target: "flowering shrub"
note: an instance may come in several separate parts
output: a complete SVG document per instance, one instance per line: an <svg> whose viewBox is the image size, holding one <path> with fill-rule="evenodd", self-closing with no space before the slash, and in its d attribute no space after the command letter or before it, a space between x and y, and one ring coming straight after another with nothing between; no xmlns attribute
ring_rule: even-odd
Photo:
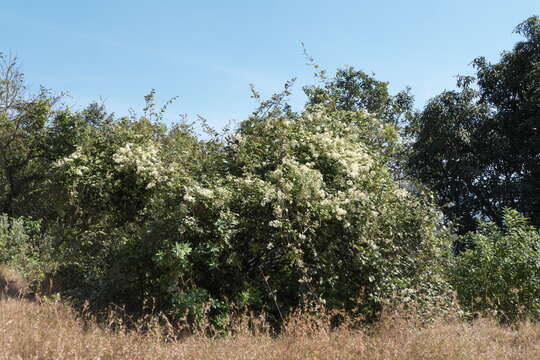
<svg viewBox="0 0 540 360"><path fill-rule="evenodd" d="M143 182L146 188L150 189L156 186L156 183L168 180L167 179L166 171L159 156L159 149L155 145L151 143L135 145L136 144L128 143L117 150L113 156L113 160L118 166L119 170L132 171L136 174L136 181Z"/></svg>
<svg viewBox="0 0 540 360"><path fill-rule="evenodd" d="M322 303L329 307L376 317L385 304L430 299L446 295L447 287L440 270L444 245L436 233L438 215L427 199L410 193L396 182L389 167L401 146L396 128L363 111L330 110L315 104L300 114L276 111L248 119L224 140L199 141L183 127L166 132L142 119L138 121L119 121L99 128L89 127L74 152L55 163L60 209L72 224L70 228L53 228L64 240L61 247L64 257L62 273L80 280L70 281L71 295L106 304L113 301L139 308L152 297L160 309L182 318L187 312L191 323L200 324L209 313L216 323L223 323L232 309L262 311L272 316L277 323L292 309L306 302Z"/></svg>
<svg viewBox="0 0 540 360"><path fill-rule="evenodd" d="M89 299L96 303L104 304L116 301L129 304L141 302L142 288L146 285L142 278L146 272L143 268L148 261L142 261L151 257L140 239L147 204L175 171L177 167L165 165L158 138L160 127L149 123L145 118L135 120L123 119L96 127L87 126L74 152L54 163L54 183L50 186L54 192L56 211L61 221L52 225L50 230L60 240L58 245L62 255L62 265L55 279L67 288L67 294L82 300Z"/></svg>
<svg viewBox="0 0 540 360"><path fill-rule="evenodd" d="M159 269L157 282L170 304L181 303L194 292L207 294L197 299L213 304L209 311L220 311L232 303L266 311L278 318L292 308L306 301L317 301L335 307L376 315L386 301L402 295L405 300L419 299L423 294L440 295L447 289L437 270L438 259L444 250L435 233L438 215L427 201L402 189L392 178L387 165L393 150L398 144L395 130L363 111L354 112L340 111L329 113L323 108L313 107L297 117L275 116L248 119L228 141L226 149L227 169L225 173L199 181L183 179L171 182L170 197L156 200L151 211L154 219L149 233L155 242L160 235L167 234L155 258Z"/></svg>

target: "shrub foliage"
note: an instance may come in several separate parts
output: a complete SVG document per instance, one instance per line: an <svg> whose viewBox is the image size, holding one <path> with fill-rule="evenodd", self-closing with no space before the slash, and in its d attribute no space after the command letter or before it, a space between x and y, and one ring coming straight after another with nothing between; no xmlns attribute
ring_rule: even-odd
<svg viewBox="0 0 540 360"><path fill-rule="evenodd" d="M451 283L457 288L460 303L470 311L497 315L500 319L507 322L527 318L540 319L540 300L539 296L540 286L540 235L534 227L528 224L527 220L516 211L507 209L504 214L504 224L502 228L491 222L481 222L479 230L466 236L465 240L475 245L472 249L465 251L461 256L454 258L450 275Z"/></svg>

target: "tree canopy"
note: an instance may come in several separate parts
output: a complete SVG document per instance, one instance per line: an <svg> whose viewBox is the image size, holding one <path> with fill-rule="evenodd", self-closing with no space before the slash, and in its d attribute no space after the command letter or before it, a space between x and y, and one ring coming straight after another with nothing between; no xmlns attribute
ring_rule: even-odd
<svg viewBox="0 0 540 360"><path fill-rule="evenodd" d="M412 173L434 190L447 218L457 225L461 234L475 229L478 219L488 219L502 225L504 207L514 208L531 218L536 227L540 225L540 161L540 22L538 17L531 17L519 25L515 31L526 39L517 43L511 51L503 52L499 61L492 64L481 56L473 61L476 77L458 77L458 90L444 92L433 98L416 117L412 125L417 134L409 164Z"/></svg>

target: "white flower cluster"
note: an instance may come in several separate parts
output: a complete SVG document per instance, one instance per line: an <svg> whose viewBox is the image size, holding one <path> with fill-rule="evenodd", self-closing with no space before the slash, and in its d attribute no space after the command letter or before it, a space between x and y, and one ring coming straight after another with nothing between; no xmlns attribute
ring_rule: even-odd
<svg viewBox="0 0 540 360"><path fill-rule="evenodd" d="M95 159L91 159L86 155L81 147L77 147L75 151L71 154L63 158L56 161L53 166L58 169L64 168L69 170L67 172L74 176L79 178L83 176L91 173L92 164L90 162L95 161Z"/></svg>
<svg viewBox="0 0 540 360"><path fill-rule="evenodd" d="M213 199L215 194L214 193L213 189L201 186L197 184L196 184L189 186L185 186L185 193L183 197L184 201L191 203L196 201L195 200L199 198L208 199Z"/></svg>
<svg viewBox="0 0 540 360"><path fill-rule="evenodd" d="M237 158L242 172L238 175L229 174L219 178L206 178L204 184L194 180L188 184L178 182L178 191L183 192L182 205L186 215L203 221L187 221L183 226L191 231L203 231L208 221L206 214L212 214L215 224L228 223L233 218L244 225L229 227L234 229L251 228L254 217L257 222L267 225L276 238L305 243L316 233L327 231L332 234L340 234L351 241L369 243L374 250L385 240L381 234L393 234L394 228L383 233L381 226L388 226L384 222L400 213L400 203L412 201L407 192L399 188L390 174L379 148L363 139L380 136L378 126L359 126L352 120L342 120L339 115L308 111L300 117L286 121L280 118L258 123L252 128L247 128L231 137L236 157L229 160L232 165ZM142 150L130 147L130 160L119 161L120 155L115 156L115 160L148 172L148 160L157 154L143 157ZM275 246L275 242L269 240L268 246ZM353 120L361 122L362 117L358 116ZM244 211L248 211L249 217L245 217ZM226 226L218 231L224 233Z"/></svg>
<svg viewBox="0 0 540 360"><path fill-rule="evenodd" d="M320 171L313 168L313 164L303 164L291 157L285 157L277 169L270 174L270 179L276 184L277 194L283 193L286 198L294 198L299 201L321 198L325 197L323 177Z"/></svg>
<svg viewBox="0 0 540 360"><path fill-rule="evenodd" d="M327 160L333 163L333 167L343 175L347 176L354 179L368 174L373 164L371 157L367 152L367 150L363 144L353 142L345 138L336 136L330 132L326 132L319 134L314 134L310 136L310 149L313 158L320 162Z"/></svg>
<svg viewBox="0 0 540 360"><path fill-rule="evenodd" d="M237 136L247 143L259 140L265 141L257 149L275 149L267 155L257 158L265 162L278 161L274 170L266 178L266 185L259 186L266 189L261 205L272 203L274 219L269 222L270 226L278 228L283 226L284 214L291 203L300 204L303 208L312 209L341 222L346 229L361 217L368 223L377 223L378 219L392 209L392 204L406 198L409 194L394 183L379 152L381 149L365 140L372 138L384 139L384 127L378 120L366 113L358 113L352 118L339 118L340 114L329 114L324 111L308 111L298 118L285 124L282 119L270 120L264 124L264 133L272 135L260 137L262 132L247 134L258 138L249 140L244 136ZM273 158L277 152L286 153L284 157ZM290 219L290 213L285 218ZM372 193L380 196L371 196Z"/></svg>
<svg viewBox="0 0 540 360"><path fill-rule="evenodd" d="M118 165L120 169L130 169L134 170L140 179L148 185L145 186L149 189L157 185L156 184L167 180L165 168L162 163L159 156L159 149L156 145L151 143L138 145L128 143L117 150L111 159Z"/></svg>
<svg viewBox="0 0 540 360"><path fill-rule="evenodd" d="M74 162L82 156L82 149L78 146L75 151L71 154L61 159L57 160L54 164L54 166L59 168L72 163Z"/></svg>

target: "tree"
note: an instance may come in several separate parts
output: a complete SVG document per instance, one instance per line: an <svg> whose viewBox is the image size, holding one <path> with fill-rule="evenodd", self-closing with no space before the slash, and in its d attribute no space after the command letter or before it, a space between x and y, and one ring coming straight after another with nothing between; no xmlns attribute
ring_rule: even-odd
<svg viewBox="0 0 540 360"><path fill-rule="evenodd" d="M38 218L53 216L49 195L52 164L57 160L73 152L80 138L82 129L88 119L80 114L73 113L66 107L57 106L60 98L52 95L48 90L41 88L37 94L30 94L25 87L23 74L18 67L16 57L0 54L0 212L12 216L31 216Z"/></svg>
<svg viewBox="0 0 540 360"><path fill-rule="evenodd" d="M25 90L22 73L18 69L15 57L0 54L0 193L0 212L12 215L28 215L26 207L30 206L32 190L37 182L43 179L46 169L41 159L46 156L46 144L47 131L45 126L51 114L54 100L43 90L36 97L25 97Z"/></svg>
<svg viewBox="0 0 540 360"><path fill-rule="evenodd" d="M317 75L321 80L321 85L305 86L304 91L308 98L308 105L323 104L326 108L334 110L344 110L353 111L364 110L376 115L385 122L390 123L396 126L402 125L411 118L412 114L413 98L408 88L399 92L395 95L390 95L388 88L388 83L376 80L373 76L352 67L346 67L337 70L336 75L332 78L328 79L322 71Z"/></svg>
<svg viewBox="0 0 540 360"><path fill-rule="evenodd" d="M530 217L533 224L540 226L540 61L540 25L538 17L531 17L519 25L515 31L525 37L525 41L518 42L511 51L503 53L498 63L492 64L482 57L473 60L476 77L458 77L458 90L446 91L432 99L416 117L411 125L416 134L409 165L411 173L434 190L448 220L457 225L461 234L476 228L478 219L488 219L502 226L504 207L515 208Z"/></svg>

